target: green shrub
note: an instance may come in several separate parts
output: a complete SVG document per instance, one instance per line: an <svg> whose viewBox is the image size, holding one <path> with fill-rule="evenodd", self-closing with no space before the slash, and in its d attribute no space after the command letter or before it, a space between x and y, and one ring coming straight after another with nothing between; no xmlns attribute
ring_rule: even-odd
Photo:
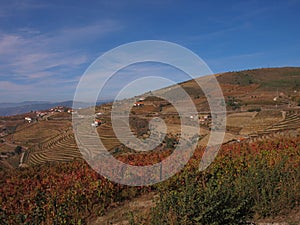
<svg viewBox="0 0 300 225"><path fill-rule="evenodd" d="M181 186L177 190L167 191L165 190L160 193L160 200L152 212L152 218L151 223L156 225L163 224L210 224L214 225L229 224L245 224L246 222L247 216L250 216L251 202L250 197L241 196L238 191L239 187L234 185L229 179L220 183L218 179L211 178L206 187L199 183L186 179L185 185Z"/></svg>
<svg viewBox="0 0 300 225"><path fill-rule="evenodd" d="M246 111L251 112L260 112L261 110L261 108L251 108L253 109L249 109Z"/></svg>
<svg viewBox="0 0 300 225"><path fill-rule="evenodd" d="M151 224L211 224L215 225L224 224L246 224L254 215L256 219L278 215L282 210L289 210L295 207L299 204L300 196L299 192L300 186L300 171L299 167L295 166L298 162L292 163L293 159L289 155L299 154L299 149L292 148L288 149L279 149L268 151L261 150L259 153L253 154L231 155L229 154L218 158L206 172L188 171L184 171L176 178L164 183L159 186L160 194L160 199L151 214Z"/></svg>

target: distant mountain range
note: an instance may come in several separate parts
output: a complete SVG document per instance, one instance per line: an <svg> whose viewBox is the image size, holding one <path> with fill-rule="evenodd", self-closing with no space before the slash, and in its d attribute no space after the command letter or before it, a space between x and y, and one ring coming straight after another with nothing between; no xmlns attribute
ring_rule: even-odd
<svg viewBox="0 0 300 225"><path fill-rule="evenodd" d="M25 102L15 103L0 103L0 116L9 116L14 115L21 114L33 111L46 110L54 107L57 106L72 107L73 105L73 101L56 102L38 101L23 101ZM91 106L91 104L90 103L80 102L76 102L76 104L75 104L77 108L85 108ZM98 101L96 105L103 104L110 101L110 100L107 101Z"/></svg>

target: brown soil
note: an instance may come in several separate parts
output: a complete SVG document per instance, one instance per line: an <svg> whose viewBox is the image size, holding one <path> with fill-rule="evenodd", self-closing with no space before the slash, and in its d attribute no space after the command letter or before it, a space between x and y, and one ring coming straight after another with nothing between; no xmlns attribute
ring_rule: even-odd
<svg viewBox="0 0 300 225"><path fill-rule="evenodd" d="M151 208L155 206L155 200L156 200L158 196L153 193L148 193L150 194L145 194L134 199L130 201L126 201L115 207L108 210L108 213L101 217L95 218L91 220L89 224L92 225L104 225L108 224L121 225L125 225L130 224L130 220L132 217L136 220L138 218L142 218L147 219L149 216L151 209Z"/></svg>

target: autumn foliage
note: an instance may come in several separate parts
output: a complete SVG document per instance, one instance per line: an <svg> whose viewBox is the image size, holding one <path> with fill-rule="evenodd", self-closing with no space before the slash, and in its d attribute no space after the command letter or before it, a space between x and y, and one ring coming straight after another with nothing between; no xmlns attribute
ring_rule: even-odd
<svg viewBox="0 0 300 225"><path fill-rule="evenodd" d="M223 145L216 159L207 170L200 172L197 167L204 149L198 149L183 170L168 180L151 187L132 187L121 185L111 182L94 171L83 161L79 160L65 163L50 164L11 171L0 171L0 224L86 224L90 218L102 215L114 204L135 197L144 191L157 191L161 197L148 220L140 219L140 223L165 224L237 224L255 217L263 217L276 215L282 211L299 207L300 173L300 137L289 137L253 143L240 143ZM132 165L147 165L158 162L167 157L171 152L158 151L149 153L120 155L119 160Z"/></svg>

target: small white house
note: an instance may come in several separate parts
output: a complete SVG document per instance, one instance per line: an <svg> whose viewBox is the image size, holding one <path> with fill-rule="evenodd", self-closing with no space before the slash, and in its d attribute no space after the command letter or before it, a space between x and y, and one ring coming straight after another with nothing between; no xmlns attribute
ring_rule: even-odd
<svg viewBox="0 0 300 225"><path fill-rule="evenodd" d="M144 106L144 102L140 101L133 104L135 105L132 106L137 107Z"/></svg>
<svg viewBox="0 0 300 225"><path fill-rule="evenodd" d="M93 122L91 125L93 127L98 127L98 123Z"/></svg>
<svg viewBox="0 0 300 225"><path fill-rule="evenodd" d="M205 121L205 119L204 118L200 118L199 121L199 122L204 123Z"/></svg>
<svg viewBox="0 0 300 225"><path fill-rule="evenodd" d="M96 127L100 126L102 122L100 121L102 120L95 120L91 125L92 127Z"/></svg>
<svg viewBox="0 0 300 225"><path fill-rule="evenodd" d="M28 121L26 122L31 123L32 122L32 118L28 117L25 117L25 121Z"/></svg>

